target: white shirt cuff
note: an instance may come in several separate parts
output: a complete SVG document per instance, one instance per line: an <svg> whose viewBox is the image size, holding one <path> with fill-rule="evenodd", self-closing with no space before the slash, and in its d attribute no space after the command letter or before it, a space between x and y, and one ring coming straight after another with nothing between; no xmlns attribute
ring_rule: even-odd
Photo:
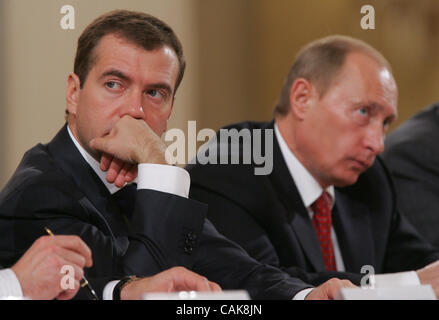
<svg viewBox="0 0 439 320"><path fill-rule="evenodd" d="M315 288L309 288L302 290L297 293L293 298L292 300L305 300L306 296Z"/></svg>
<svg viewBox="0 0 439 320"><path fill-rule="evenodd" d="M113 291L115 287L120 280L110 281L104 288L103 293L103 300L113 300Z"/></svg>
<svg viewBox="0 0 439 320"><path fill-rule="evenodd" d="M373 283L375 288L395 287L400 286L420 286L420 281L418 276L415 271L411 271L407 272L403 272L387 274L372 275L370 278L371 283Z"/></svg>
<svg viewBox="0 0 439 320"><path fill-rule="evenodd" d="M12 269L2 269L4 270L0 270L0 297L13 297L22 298L23 296L22 289L18 280L15 274Z"/></svg>
<svg viewBox="0 0 439 320"><path fill-rule="evenodd" d="M149 189L169 193L183 197L188 198L190 185L190 175L186 170L176 166L156 164L138 164L138 170L137 189Z"/></svg>

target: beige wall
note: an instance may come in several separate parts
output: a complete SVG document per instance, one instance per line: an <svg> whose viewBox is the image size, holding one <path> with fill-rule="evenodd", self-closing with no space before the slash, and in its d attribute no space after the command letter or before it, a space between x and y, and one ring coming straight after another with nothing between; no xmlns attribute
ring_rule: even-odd
<svg viewBox="0 0 439 320"><path fill-rule="evenodd" d="M5 35L0 44L0 70L2 75L0 89L0 188L4 184L17 165L24 151L39 142L47 142L62 125L65 103L64 94L67 75L72 69L77 38L87 23L100 14L115 8L123 8L146 11L167 21L176 31L183 43L188 63L187 72L179 90L170 127L186 128L186 120L197 120L197 130L207 127L216 129L228 123L246 120L267 120L271 118L271 109L294 57L301 46L317 38L336 33L354 36L369 42L386 56L392 65L400 89L399 118L393 128L428 104L439 100L439 1L435 0L333 0L110 0L40 0L0 0L0 31ZM64 31L58 26L62 15L58 12L63 4L73 5L76 10L76 30ZM360 25L360 7L366 3L374 6L376 11L376 30L361 30Z"/></svg>

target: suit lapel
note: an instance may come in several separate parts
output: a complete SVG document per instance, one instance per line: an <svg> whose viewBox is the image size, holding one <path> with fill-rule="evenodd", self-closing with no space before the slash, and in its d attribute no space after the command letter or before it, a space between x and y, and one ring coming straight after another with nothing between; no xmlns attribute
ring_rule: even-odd
<svg viewBox="0 0 439 320"><path fill-rule="evenodd" d="M372 237L368 208L347 193L340 189L336 188L335 205L333 211L333 223L346 271L359 273L363 265L375 265L374 244Z"/></svg>
<svg viewBox="0 0 439 320"><path fill-rule="evenodd" d="M273 170L269 178L278 195L279 199L286 208L288 215L288 220L301 245L303 252L308 259L310 263L316 271L324 271L325 267L318 240L313 225L295 184L288 169L282 154L275 134L274 133L273 154ZM269 128L273 128L274 123L272 121Z"/></svg>
<svg viewBox="0 0 439 320"><path fill-rule="evenodd" d="M49 152L56 162L59 167L63 170L65 174L71 178L75 186L73 188L80 191L83 195L79 200L86 208L90 208L94 213L101 217L107 226L109 234L113 235L112 229L116 234L123 233L124 225L120 215L115 215L118 211L117 205L111 200L110 193L100 179L82 156L79 151L75 146L68 133L66 124L47 146Z"/></svg>

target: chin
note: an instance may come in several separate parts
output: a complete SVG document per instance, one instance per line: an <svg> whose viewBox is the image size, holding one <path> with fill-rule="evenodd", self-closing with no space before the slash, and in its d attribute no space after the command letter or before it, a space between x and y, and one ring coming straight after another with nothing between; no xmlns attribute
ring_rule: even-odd
<svg viewBox="0 0 439 320"><path fill-rule="evenodd" d="M347 187L352 185L356 183L358 179L359 175L352 175L348 177L340 177L336 178L334 183L333 185L337 187Z"/></svg>

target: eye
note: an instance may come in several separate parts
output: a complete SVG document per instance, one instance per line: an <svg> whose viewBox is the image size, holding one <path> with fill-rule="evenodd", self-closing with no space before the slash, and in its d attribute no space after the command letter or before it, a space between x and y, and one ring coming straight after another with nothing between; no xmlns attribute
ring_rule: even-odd
<svg viewBox="0 0 439 320"><path fill-rule="evenodd" d="M387 119L386 118L383 122L383 127L386 131L390 125L391 125L392 121L393 120Z"/></svg>
<svg viewBox="0 0 439 320"><path fill-rule="evenodd" d="M160 94L158 90L150 90L147 92L150 96L155 97L156 97Z"/></svg>
<svg viewBox="0 0 439 320"><path fill-rule="evenodd" d="M120 89L121 85L117 82L113 81L109 81L105 83L105 86L110 89Z"/></svg>
<svg viewBox="0 0 439 320"><path fill-rule="evenodd" d="M357 124L361 126L366 125L369 123L372 117L372 112L368 106L359 106L352 109L352 120Z"/></svg>
<svg viewBox="0 0 439 320"><path fill-rule="evenodd" d="M148 90L148 92L147 92L151 97L155 97L162 96L162 93L161 95L160 91L153 89L155 90Z"/></svg>
<svg viewBox="0 0 439 320"><path fill-rule="evenodd" d="M369 110L367 108L363 107L364 108L360 108L357 110L359 114L361 114L363 116L367 116L369 114Z"/></svg>
<svg viewBox="0 0 439 320"><path fill-rule="evenodd" d="M154 89L150 89L152 90L147 90L146 93L147 95L155 100L159 100L161 101L166 99L166 93L165 93L160 90Z"/></svg>

